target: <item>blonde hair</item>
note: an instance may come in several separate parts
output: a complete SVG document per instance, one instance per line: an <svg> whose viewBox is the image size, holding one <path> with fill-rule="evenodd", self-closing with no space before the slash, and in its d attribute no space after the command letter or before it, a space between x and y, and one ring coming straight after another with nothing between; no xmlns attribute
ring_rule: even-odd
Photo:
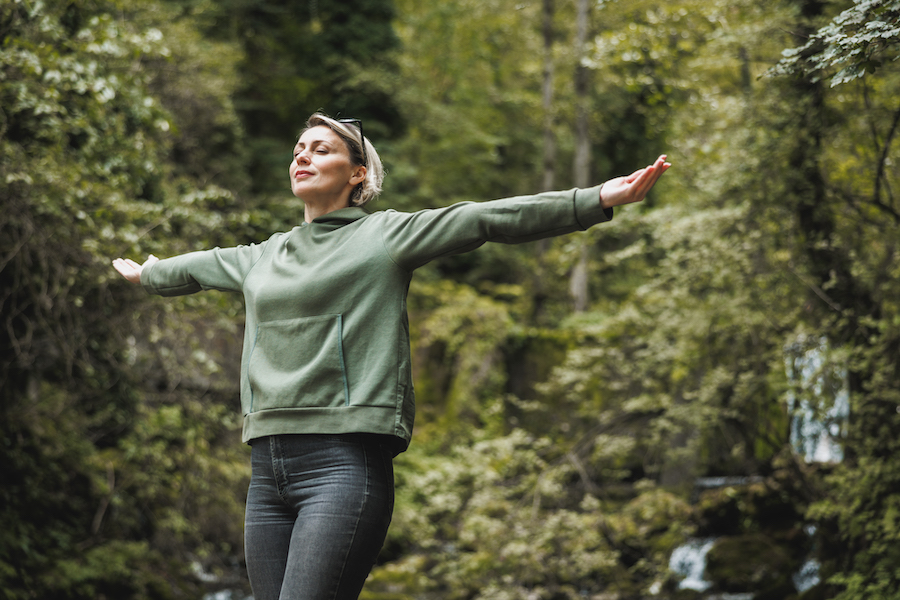
<svg viewBox="0 0 900 600"><path fill-rule="evenodd" d="M384 174L382 162L375 148L361 133L360 128L353 124L334 119L321 112L316 112L308 118L305 127L299 135L314 127L321 126L326 126L336 133L344 142L348 149L351 160L354 164L366 167L366 178L354 188L350 197L351 205L362 206L374 199L381 193ZM362 144L365 143L365 151Z"/></svg>

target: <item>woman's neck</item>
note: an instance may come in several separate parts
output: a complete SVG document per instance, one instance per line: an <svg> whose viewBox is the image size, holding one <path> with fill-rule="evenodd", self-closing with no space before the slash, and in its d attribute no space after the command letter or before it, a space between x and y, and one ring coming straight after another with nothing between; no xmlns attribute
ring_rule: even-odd
<svg viewBox="0 0 900 600"><path fill-rule="evenodd" d="M315 219L329 213L340 209L350 207L349 196L341 197L329 202L310 202L304 201L304 218L305 222L310 223Z"/></svg>

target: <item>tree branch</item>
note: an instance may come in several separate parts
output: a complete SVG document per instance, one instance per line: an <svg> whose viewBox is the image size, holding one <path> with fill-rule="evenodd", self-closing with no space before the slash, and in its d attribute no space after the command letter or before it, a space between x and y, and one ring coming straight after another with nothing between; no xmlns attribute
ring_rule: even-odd
<svg viewBox="0 0 900 600"><path fill-rule="evenodd" d="M873 199L874 204L883 210L891 214L896 222L900 222L900 214L891 206L882 202L881 197L881 183L885 176L884 172L890 146L894 136L900 123L900 105L894 114L893 120L882 149L880 158L877 166Z"/></svg>
<svg viewBox="0 0 900 600"><path fill-rule="evenodd" d="M811 289L814 293L834 310L841 313L841 307L832 299L825 292L821 287L803 277L798 271L794 269L792 265L788 265L788 269L804 284Z"/></svg>

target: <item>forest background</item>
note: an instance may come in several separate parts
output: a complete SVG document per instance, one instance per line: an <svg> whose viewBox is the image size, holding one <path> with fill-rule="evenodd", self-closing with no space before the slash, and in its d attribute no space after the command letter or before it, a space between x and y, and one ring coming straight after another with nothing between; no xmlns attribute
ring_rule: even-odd
<svg viewBox="0 0 900 600"><path fill-rule="evenodd" d="M242 569L241 526L248 471L247 447L240 443L237 378L242 322L241 298L214 292L172 300L149 297L117 276L109 261L259 241L300 221L303 206L289 194L287 167L296 133L311 111L360 118L388 167L384 194L374 208L415 209L593 184L648 164L662 152L676 164L643 204L618 210L613 222L576 235L524 246L489 246L420 269L409 292L418 412L413 448L396 459L397 503L389 539L362 597L435 599L694 598L703 593L681 587L669 557L688 539L712 539L705 593L744 593L746 598L896 599L900 594L900 209L896 135L900 116L900 1L604 0L342 0L1 0L0 22L0 597L11 599L174 599L249 592ZM826 424L840 444L840 461L820 462L797 446L801 416ZM795 575L806 559L816 564L815 586L798 586Z"/></svg>

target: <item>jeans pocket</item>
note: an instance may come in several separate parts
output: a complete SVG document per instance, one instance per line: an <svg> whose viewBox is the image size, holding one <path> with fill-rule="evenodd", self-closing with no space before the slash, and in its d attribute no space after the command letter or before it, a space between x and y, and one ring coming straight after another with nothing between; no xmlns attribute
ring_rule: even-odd
<svg viewBox="0 0 900 600"><path fill-rule="evenodd" d="M259 325L255 342L249 359L248 374L252 393L251 411L285 408L320 407L340 407L349 405L349 393L345 371L342 341L342 315L322 315L313 317L265 322Z"/></svg>

